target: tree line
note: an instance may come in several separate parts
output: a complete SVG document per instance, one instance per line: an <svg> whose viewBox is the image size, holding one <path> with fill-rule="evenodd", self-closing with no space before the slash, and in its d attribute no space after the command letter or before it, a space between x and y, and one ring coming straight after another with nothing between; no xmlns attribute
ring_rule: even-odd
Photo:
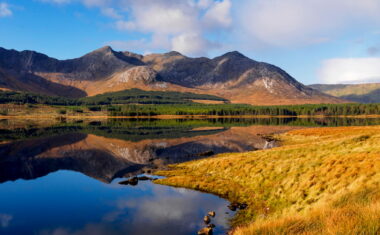
<svg viewBox="0 0 380 235"><path fill-rule="evenodd" d="M189 93L153 91L144 91L137 89L132 89L123 91L103 94L91 97L78 98L78 99L18 92L8 91L0 92L0 103L5 104L40 104L56 106L60 106L62 114L65 114L65 110L71 109L79 113L85 109L92 112L103 111L107 111L110 116L152 116L165 114L168 115L207 115L228 116L251 115L289 116L312 115L324 115L328 116L341 115L376 115L380 114L380 104L361 104L357 103L339 104L316 104L294 105L268 106L256 106L245 104L231 104L226 100L222 98L210 95L205 95ZM215 100L226 102L223 104L202 104L191 101L197 99Z"/></svg>

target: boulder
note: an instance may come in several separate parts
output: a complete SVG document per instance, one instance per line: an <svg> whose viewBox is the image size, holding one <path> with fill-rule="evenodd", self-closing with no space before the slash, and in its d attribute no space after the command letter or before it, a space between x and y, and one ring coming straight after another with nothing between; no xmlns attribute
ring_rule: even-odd
<svg viewBox="0 0 380 235"><path fill-rule="evenodd" d="M124 185L128 185L129 184L129 180L127 180L119 182L119 184Z"/></svg>
<svg viewBox="0 0 380 235"><path fill-rule="evenodd" d="M215 228L216 227L215 224L211 224L213 223L209 224L206 226L209 228Z"/></svg>
<svg viewBox="0 0 380 235"><path fill-rule="evenodd" d="M124 181L119 182L119 184L124 185L130 185L134 186L138 184L138 179L137 177L133 177L129 179Z"/></svg>
<svg viewBox="0 0 380 235"><path fill-rule="evenodd" d="M206 228L201 228L203 229L199 230L197 234L200 235L212 235L213 231L213 229L208 227L204 227Z"/></svg>
<svg viewBox="0 0 380 235"><path fill-rule="evenodd" d="M206 224L209 224L211 220L209 216L205 216L204 219L203 219Z"/></svg>
<svg viewBox="0 0 380 235"><path fill-rule="evenodd" d="M129 181L129 185L130 185L134 186L138 184L138 178L137 177L133 177L128 180Z"/></svg>
<svg viewBox="0 0 380 235"><path fill-rule="evenodd" d="M144 176L140 176L139 175L138 180L144 181L148 180L152 180L152 178L150 177Z"/></svg>
<svg viewBox="0 0 380 235"><path fill-rule="evenodd" d="M236 211L236 210L239 206L240 204L236 202L231 203L229 206L228 204L228 208L232 211Z"/></svg>
<svg viewBox="0 0 380 235"><path fill-rule="evenodd" d="M215 211L210 211L209 213L208 211L208 216L215 217L216 214Z"/></svg>
<svg viewBox="0 0 380 235"><path fill-rule="evenodd" d="M237 207L241 210L245 209L249 206L245 203L242 203Z"/></svg>

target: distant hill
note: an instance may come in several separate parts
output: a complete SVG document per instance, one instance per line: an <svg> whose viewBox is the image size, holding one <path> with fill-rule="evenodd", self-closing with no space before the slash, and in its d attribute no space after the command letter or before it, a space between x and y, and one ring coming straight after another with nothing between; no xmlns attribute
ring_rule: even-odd
<svg viewBox="0 0 380 235"><path fill-rule="evenodd" d="M118 52L107 46L75 59L65 60L58 60L34 51L19 51L0 48L0 89L29 92L42 94L76 98L89 96L135 88L147 91L168 91L187 92L217 96L228 100L232 103L244 103L260 105L296 104L317 103L341 103L343 100L327 95L303 85L281 69L273 65L255 61L237 52L230 52L218 57L211 59L203 57L199 58L193 58L187 57L177 52L172 52L161 54L153 54L144 56L129 52Z"/></svg>
<svg viewBox="0 0 380 235"><path fill-rule="evenodd" d="M364 103L380 103L380 83L370 83L366 84L318 84L310 85L309 87L320 91L330 95L334 96L351 101L355 102Z"/></svg>

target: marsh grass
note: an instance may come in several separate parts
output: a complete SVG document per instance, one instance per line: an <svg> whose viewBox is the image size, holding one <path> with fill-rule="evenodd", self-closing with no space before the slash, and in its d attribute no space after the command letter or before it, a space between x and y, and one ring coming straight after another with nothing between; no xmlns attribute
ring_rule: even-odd
<svg viewBox="0 0 380 235"><path fill-rule="evenodd" d="M158 183L181 187L186 187L209 192L219 195L232 201L245 202L249 205L248 209L239 212L232 222L235 234L380 234L380 126L372 127L348 127L303 129L275 136L283 142L283 147L246 153L222 154L211 158L174 165L171 170L157 173L169 177L159 180Z"/></svg>

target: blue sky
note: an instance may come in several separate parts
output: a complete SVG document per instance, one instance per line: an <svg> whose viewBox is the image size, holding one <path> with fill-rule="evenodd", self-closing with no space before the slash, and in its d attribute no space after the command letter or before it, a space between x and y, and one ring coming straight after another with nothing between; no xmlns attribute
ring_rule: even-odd
<svg viewBox="0 0 380 235"><path fill-rule="evenodd" d="M214 57L229 51L237 50L253 59L274 64L281 67L298 80L306 84L317 83L359 83L380 81L380 13L380 0L214 0L0 0L0 46L9 49L26 50L35 50L60 59L75 58L105 45L110 45L116 50L127 50L143 54L176 50L188 56L203 56Z"/></svg>

